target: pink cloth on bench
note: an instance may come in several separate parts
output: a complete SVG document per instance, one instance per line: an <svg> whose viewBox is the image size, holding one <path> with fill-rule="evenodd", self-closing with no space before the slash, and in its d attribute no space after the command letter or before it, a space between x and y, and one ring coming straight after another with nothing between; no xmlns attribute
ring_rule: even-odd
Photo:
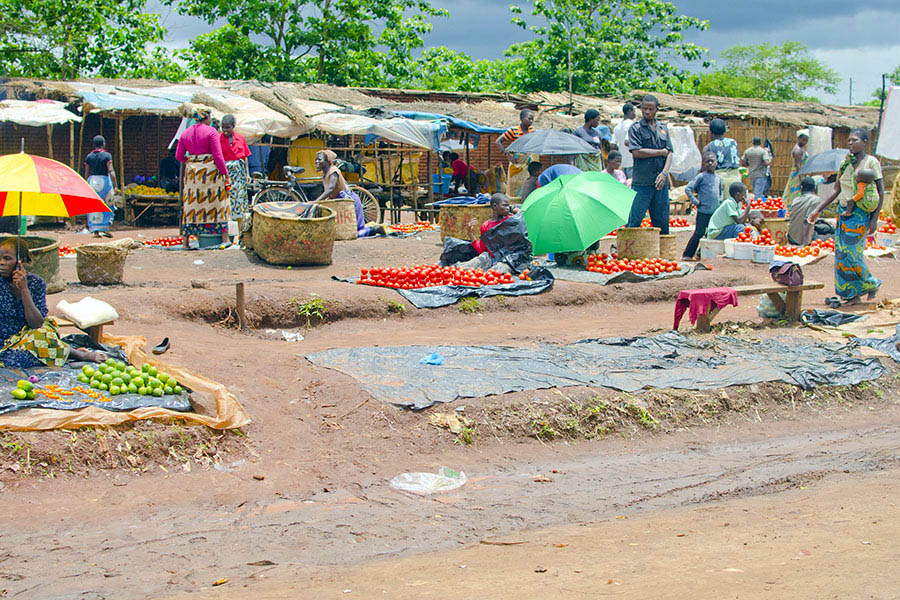
<svg viewBox="0 0 900 600"><path fill-rule="evenodd" d="M734 289L725 287L715 288L684 290L680 291L677 298L674 316L674 325L673 329L677 330L680 322L685 311L690 307L689 317L691 324L695 324L700 315L707 313L710 307L721 308L728 305L738 306L737 293Z"/></svg>

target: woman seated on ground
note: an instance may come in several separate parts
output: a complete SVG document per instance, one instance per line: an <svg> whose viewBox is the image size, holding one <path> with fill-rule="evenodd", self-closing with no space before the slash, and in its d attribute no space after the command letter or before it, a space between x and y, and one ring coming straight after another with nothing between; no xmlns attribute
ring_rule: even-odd
<svg viewBox="0 0 900 600"><path fill-rule="evenodd" d="M350 189L338 167L334 163L337 157L332 150L322 150L316 153L315 162L316 167L323 175L323 193L315 199L315 202L334 199L341 199L352 200L354 204L357 226L357 239L376 235L387 235L384 227L376 223L366 224L361 199L355 192Z"/></svg>
<svg viewBox="0 0 900 600"><path fill-rule="evenodd" d="M105 354L81 348L73 348L60 339L57 326L52 318L47 318L46 285L42 278L32 273L26 273L22 263L31 263L31 254L23 244L19 250L20 261L16 261L17 243L16 238L6 238L0 242L0 366L8 368L30 368L43 366L60 367L70 358L81 361L101 362L106 360Z"/></svg>
<svg viewBox="0 0 900 600"><path fill-rule="evenodd" d="M478 255L473 259L457 264L458 267L472 269L477 268L494 270L501 273L513 271L504 263L495 261L495 257L480 238L476 239L473 225L469 225L468 232L472 247ZM496 193L491 196L490 204L492 209L492 217L483 223L480 228L481 237L490 230L504 222L518 210L510 210L509 198L505 194Z"/></svg>

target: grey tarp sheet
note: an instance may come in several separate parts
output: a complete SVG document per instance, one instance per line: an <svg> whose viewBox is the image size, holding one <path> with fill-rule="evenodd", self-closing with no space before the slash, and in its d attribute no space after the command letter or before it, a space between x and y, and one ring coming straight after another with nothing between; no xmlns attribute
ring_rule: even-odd
<svg viewBox="0 0 900 600"><path fill-rule="evenodd" d="M549 279L538 279L533 281L523 280L516 280L511 284L489 285L476 288L468 286L454 285L435 286L409 290L396 289L397 292L417 308L436 308L451 305L465 297L476 297L481 298L499 295L512 296L533 295L541 293L553 285L553 278ZM349 283L356 283L359 277L343 278L332 276L333 280Z"/></svg>
<svg viewBox="0 0 900 600"><path fill-rule="evenodd" d="M887 354L895 361L900 363L900 348L897 347L900 342L900 325L897 325L895 333L891 336L887 338L851 338L850 345L868 346Z"/></svg>
<svg viewBox="0 0 900 600"><path fill-rule="evenodd" d="M863 358L846 346L825 344L790 338L758 342L751 342L720 336L714 344L692 339L670 332L652 337L591 339L564 346L545 344L532 349L494 346L419 346L333 349L306 356L313 364L338 370L357 379L364 390L378 399L408 408L421 409L462 398L471 398L517 391L577 385L593 385L634 392L645 387L701 390L765 382L785 382L805 389L819 385L848 385L879 378L885 370L877 358ZM445 359L442 366L420 365L420 358L435 351Z"/></svg>
<svg viewBox="0 0 900 600"><path fill-rule="evenodd" d="M588 271L583 267L557 266L546 265L556 279L581 282L596 283L604 285L660 280L687 276L696 271L709 270L707 266L701 263L678 262L682 270L653 275L642 275L627 271L611 274L605 274Z"/></svg>

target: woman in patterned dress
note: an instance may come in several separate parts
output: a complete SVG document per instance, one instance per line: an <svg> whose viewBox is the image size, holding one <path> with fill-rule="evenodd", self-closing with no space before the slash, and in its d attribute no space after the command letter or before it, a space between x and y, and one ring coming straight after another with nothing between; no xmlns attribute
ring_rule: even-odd
<svg viewBox="0 0 900 600"><path fill-rule="evenodd" d="M185 163L184 178L182 193L183 208L182 219L183 247L188 250L189 236L203 234L221 235L223 244L229 244L227 224L231 214L229 195L231 184L221 146L219 134L211 125L211 110L204 107L199 107L194 110L193 117L196 123L184 131L179 138L176 151L176 159Z"/></svg>
<svg viewBox="0 0 900 600"><path fill-rule="evenodd" d="M229 195L230 201L231 219L240 221L249 207L247 186L249 177L248 172L247 158L251 153L244 137L235 131L236 120L232 114L227 114L222 117L221 126L220 143L232 186Z"/></svg>

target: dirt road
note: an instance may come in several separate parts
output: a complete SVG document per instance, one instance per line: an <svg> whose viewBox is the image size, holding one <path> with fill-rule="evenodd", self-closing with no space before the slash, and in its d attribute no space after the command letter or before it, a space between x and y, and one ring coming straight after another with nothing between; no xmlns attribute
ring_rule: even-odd
<svg viewBox="0 0 900 600"><path fill-rule="evenodd" d="M465 488L437 497L421 497L395 491L386 484L391 475L372 466L373 477L366 482L296 494L272 486L248 464L229 473L178 474L154 483L148 477L43 483L17 493L18 507L0 518L0 575L9 597L66 598L177 597L206 590L203 597L329 597L350 588L359 597L420 597L445 597L458 578L466 582L463 597L477 597L494 578L509 582L509 596L533 585L547 585L559 597L589 597L569 594L585 577L611 579L628 586L603 588L604 593L661 590L658 575L679 569L681 581L710 581L747 581L759 593L767 580L789 590L789 568L805 549L817 554L809 562L826 571L852 543L836 535L853 529L852 547L870 559L898 550L895 496L900 487L900 407L876 412L862 407L805 424L799 434L797 422L750 426L738 431L699 430L624 444L606 442L546 447L524 459L514 446L493 457L469 453L451 459L471 477ZM816 481L832 474L830 503L843 495L854 512L840 520L827 502L822 516L814 506ZM526 549L482 548L483 540L529 541ZM335 569L396 556L408 557L331 576ZM886 473L873 481L881 496L858 487L872 472ZM793 490L783 502L778 495L732 503L730 499L784 491ZM771 570L758 562L775 538L779 554L769 556ZM878 560L866 560L866 578L887 567ZM471 564L472 570L447 572L449 564ZM547 540L575 547L553 553ZM308 595L309 580L317 581L319 593ZM458 554L433 553L471 545ZM575 523L587 523L587 528L556 529ZM539 578L532 572L539 565L549 569ZM749 553L735 542L752 542ZM212 584L225 578L228 584L212 589Z"/></svg>

